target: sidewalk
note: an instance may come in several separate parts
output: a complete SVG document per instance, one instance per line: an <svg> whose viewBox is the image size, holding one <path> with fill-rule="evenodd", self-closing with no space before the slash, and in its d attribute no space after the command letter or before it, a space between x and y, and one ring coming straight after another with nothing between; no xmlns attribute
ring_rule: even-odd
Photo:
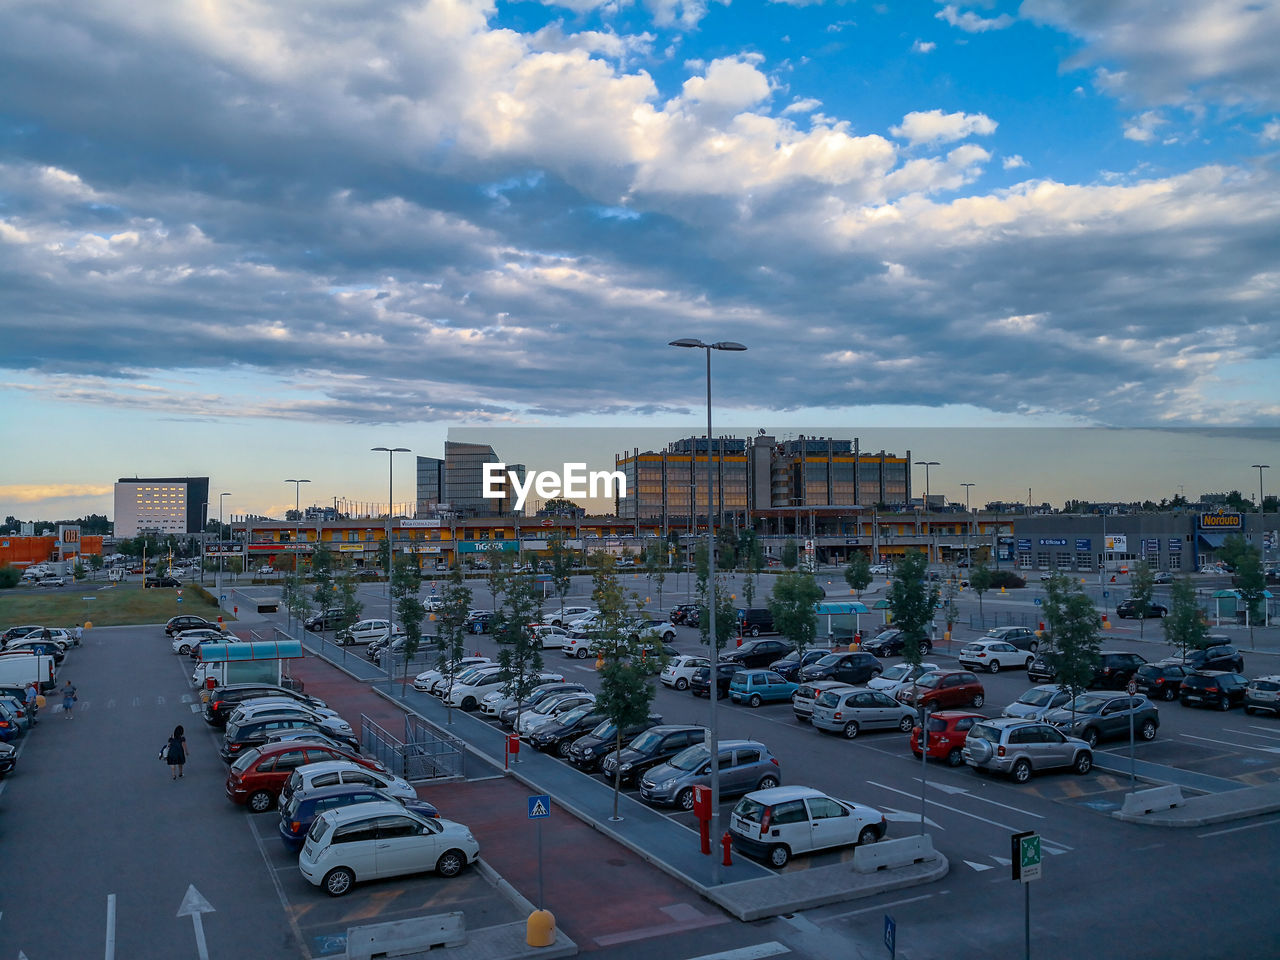
<svg viewBox="0 0 1280 960"><path fill-rule="evenodd" d="M1163 827L1197 827L1243 819L1280 811L1280 783L1188 798L1175 808L1139 815L1113 811L1112 817L1126 822Z"/></svg>

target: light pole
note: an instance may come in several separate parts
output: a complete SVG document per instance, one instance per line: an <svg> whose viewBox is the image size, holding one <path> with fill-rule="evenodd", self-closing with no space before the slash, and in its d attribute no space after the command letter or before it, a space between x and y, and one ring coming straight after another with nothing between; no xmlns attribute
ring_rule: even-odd
<svg viewBox="0 0 1280 960"><path fill-rule="evenodd" d="M937 461L915 461L914 465L923 465L926 469L926 491L924 501L924 511L927 516L929 510L930 484L929 486L930 472L930 468L941 464ZM933 527L930 521L930 563L934 562L934 558L932 555L932 533Z"/></svg>
<svg viewBox="0 0 1280 960"><path fill-rule="evenodd" d="M966 504L966 517L967 515L965 546L966 550L966 561L972 569L972 554L970 542L972 533L973 519L970 504L970 488L975 485L973 482L964 482L960 485L965 488Z"/></svg>
<svg viewBox="0 0 1280 960"><path fill-rule="evenodd" d="M204 582L204 564L207 540L207 532L208 510L209 503L207 500L202 503L202 521L200 541L200 582L202 586Z"/></svg>
<svg viewBox="0 0 1280 960"><path fill-rule="evenodd" d="M709 681L709 716L711 775L711 810L710 833L713 840L719 837L720 772L719 763L717 713L718 686L718 638L716 622L717 595L715 561L715 522L712 493L712 417L711 394L711 350L738 352L748 349L743 344L731 341L720 341L709 344L694 338L683 338L669 342L670 346L704 349L706 357L707 427L708 575ZM720 883L720 862L712 855L712 884Z"/></svg>
<svg viewBox="0 0 1280 960"><path fill-rule="evenodd" d="M392 539L393 489L393 462L394 454L398 452L411 452L409 448L401 448L376 447L371 449L372 452L388 452L388 474L389 492L386 537L388 561L386 573L387 577L388 617L388 633L387 642L389 647L394 638L393 596L391 589L391 575L394 559ZM388 665L392 663L394 659L390 654L388 648ZM390 677L390 665L387 671Z"/></svg>
<svg viewBox="0 0 1280 960"><path fill-rule="evenodd" d="M231 493L224 492L219 495L219 525L218 548L218 563L216 581L216 586L219 596L219 603L221 603L221 575L223 567L223 555L224 551L223 536L223 499Z"/></svg>
<svg viewBox="0 0 1280 960"><path fill-rule="evenodd" d="M1271 468L1269 464L1251 464L1252 468L1258 469L1259 473L1259 514L1264 513L1263 475L1262 471Z"/></svg>
<svg viewBox="0 0 1280 960"><path fill-rule="evenodd" d="M285 483L295 483L295 536L293 544L294 563L293 564L294 573L297 574L298 564L298 552L297 548L300 529L300 483L312 482L308 479L286 479Z"/></svg>

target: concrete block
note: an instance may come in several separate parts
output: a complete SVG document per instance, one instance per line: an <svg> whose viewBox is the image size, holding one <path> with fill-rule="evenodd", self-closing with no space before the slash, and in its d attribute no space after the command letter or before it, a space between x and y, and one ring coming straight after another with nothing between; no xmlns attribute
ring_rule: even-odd
<svg viewBox="0 0 1280 960"><path fill-rule="evenodd" d="M926 834L880 841L869 845L860 845L855 848L853 864L855 871L861 873L872 873L881 870L904 866L934 860L938 855L933 847L931 836Z"/></svg>
<svg viewBox="0 0 1280 960"><path fill-rule="evenodd" d="M1170 809L1183 803L1183 797L1179 785L1165 785L1137 791L1125 795L1121 811L1122 814L1135 816Z"/></svg>
<svg viewBox="0 0 1280 960"><path fill-rule="evenodd" d="M422 953L438 947L460 946L467 942L464 914L460 911L348 928L346 960L376 960L399 957Z"/></svg>

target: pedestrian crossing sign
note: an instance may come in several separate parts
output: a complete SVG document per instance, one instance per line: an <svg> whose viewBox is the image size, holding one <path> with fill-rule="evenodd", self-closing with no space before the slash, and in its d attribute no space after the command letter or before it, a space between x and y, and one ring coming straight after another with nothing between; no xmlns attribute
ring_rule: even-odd
<svg viewBox="0 0 1280 960"><path fill-rule="evenodd" d="M550 799L549 795L537 795L528 797L528 818L532 820L537 819L548 818L550 814Z"/></svg>

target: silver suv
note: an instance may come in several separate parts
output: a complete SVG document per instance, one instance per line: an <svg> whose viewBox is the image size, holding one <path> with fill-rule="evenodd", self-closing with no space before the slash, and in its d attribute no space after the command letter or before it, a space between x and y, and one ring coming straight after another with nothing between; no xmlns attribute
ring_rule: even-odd
<svg viewBox="0 0 1280 960"><path fill-rule="evenodd" d="M710 752L706 743L692 745L667 761L647 771L640 780L639 791L644 800L654 804L678 806L686 810L693 809L694 785L710 785ZM726 796L773 788L782 782L779 762L762 742L748 740L720 740L719 745L720 792Z"/></svg>
<svg viewBox="0 0 1280 960"><path fill-rule="evenodd" d="M1033 771L1068 766L1082 776L1092 769L1092 751L1085 741L1065 735L1050 723L1016 718L998 718L977 723L969 730L963 751L964 761L973 768L1008 774L1018 783L1028 783Z"/></svg>

